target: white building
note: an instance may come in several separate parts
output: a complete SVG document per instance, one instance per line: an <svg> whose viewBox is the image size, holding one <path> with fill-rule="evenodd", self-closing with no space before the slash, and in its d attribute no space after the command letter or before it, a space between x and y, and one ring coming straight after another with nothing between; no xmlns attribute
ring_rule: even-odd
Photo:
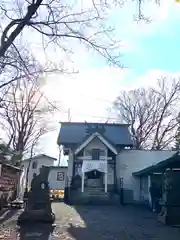
<svg viewBox="0 0 180 240"><path fill-rule="evenodd" d="M68 185L69 189L73 189L74 195L84 198L93 194L98 198L99 196L103 195L108 197L114 195L123 187L124 195L124 201L128 203L143 201L143 202L150 201L149 190L151 180L151 176L139 177L134 176L133 173L141 170L149 166L151 166L172 156L175 152L171 151L153 151L133 150L133 143L128 128L129 126L125 124L93 123L83 123L63 122L61 125L58 141L58 145L64 147L64 153L69 156L67 178L68 176Z"/></svg>
<svg viewBox="0 0 180 240"><path fill-rule="evenodd" d="M51 165L48 179L49 183L49 186L51 190L64 190L65 186L66 179L67 175L67 167L63 166L52 166Z"/></svg>
<svg viewBox="0 0 180 240"><path fill-rule="evenodd" d="M119 153L116 159L117 167L116 166L117 178L119 179L123 179L124 197L125 202L139 201L146 202L150 202L150 197L149 188L151 184L151 177L147 175L146 176L138 177L134 176L133 173L140 171L148 167L155 165L160 162L165 160L170 157L175 153L174 151L162 150L158 151L140 150L136 150L130 149L132 150L124 150Z"/></svg>
<svg viewBox="0 0 180 240"><path fill-rule="evenodd" d="M50 189L57 189L64 190L66 177L67 167L54 166L54 164L57 159L51 157L44 154L40 154L40 155L35 156L31 159L27 159L23 161L23 170L20 181L20 187L19 196L22 200L26 185L27 173L28 175L28 188L30 188L31 182L33 178L33 175L34 173L39 174L40 170L42 166L46 166L50 167L49 178L48 178Z"/></svg>

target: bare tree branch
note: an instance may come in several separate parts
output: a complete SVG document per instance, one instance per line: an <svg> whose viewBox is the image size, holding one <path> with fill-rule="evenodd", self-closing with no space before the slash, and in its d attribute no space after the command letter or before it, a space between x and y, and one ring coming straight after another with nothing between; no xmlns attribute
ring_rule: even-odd
<svg viewBox="0 0 180 240"><path fill-rule="evenodd" d="M179 111L177 107L180 102L180 79L174 79L162 78L157 81L157 87L145 89L143 88L134 90L121 92L114 103L114 108L117 114L121 120L131 125L131 133L135 143L135 147L138 149L145 148L154 149L158 150L166 148L174 141L175 132L178 125L177 118Z"/></svg>
<svg viewBox="0 0 180 240"><path fill-rule="evenodd" d="M44 107L43 98L43 94L39 92L39 89L36 81L29 81L25 78L12 83L6 95L6 99L3 103L0 113L1 121L1 125L4 129L10 142L10 145L13 149L15 153L12 160L15 165L17 160L21 160L24 153L29 150L33 145L37 144L42 135L44 135L48 130L47 122L44 118L47 113Z"/></svg>
<svg viewBox="0 0 180 240"><path fill-rule="evenodd" d="M16 41L20 33L23 34L25 27L27 30L30 26L34 30L33 34L45 36L42 45L46 46L48 42L62 46L65 39L69 38L80 41L80 43L85 43L103 56L110 62L119 65L118 60L119 54L114 54L114 48L117 42L112 38L114 29L107 26L107 22L105 25L106 15L110 6L108 1L99 1L93 0L88 3L89 7L83 7L79 1L75 6L73 2L71 3L64 4L56 0L49 0L45 1L41 0L36 0L32 2L24 1L24 5L20 8L18 3L14 2L14 7L17 8L17 13L10 14L11 12L5 4L0 4L0 9L5 18L9 22L6 27L2 31L0 53L0 57L5 57L12 43L16 45ZM114 2L117 4L118 0ZM121 0L119 4L122 4ZM70 48L66 46L66 49Z"/></svg>
<svg viewBox="0 0 180 240"><path fill-rule="evenodd" d="M6 52L11 45L24 28L25 27L36 12L40 6L43 1L44 0L35 0L37 1L33 1L31 5L28 6L26 15L25 15L23 19L18 19L14 20L8 24L3 33L1 39L0 56L1 57L3 57ZM7 36L8 32L14 25L17 25L15 29L13 30L9 36L9 37Z"/></svg>

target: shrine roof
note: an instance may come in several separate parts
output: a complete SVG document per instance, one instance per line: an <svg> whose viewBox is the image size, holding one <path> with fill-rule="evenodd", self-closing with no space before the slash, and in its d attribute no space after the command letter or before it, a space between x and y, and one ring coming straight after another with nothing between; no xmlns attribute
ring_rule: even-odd
<svg viewBox="0 0 180 240"><path fill-rule="evenodd" d="M97 123L77 122L61 122L61 125L59 134L57 142L58 144L59 145L74 144L78 144L77 145L82 142L85 138L89 136L94 132L98 132L113 144L116 145L133 146L133 141L130 134L129 130L129 126L128 124L108 123Z"/></svg>

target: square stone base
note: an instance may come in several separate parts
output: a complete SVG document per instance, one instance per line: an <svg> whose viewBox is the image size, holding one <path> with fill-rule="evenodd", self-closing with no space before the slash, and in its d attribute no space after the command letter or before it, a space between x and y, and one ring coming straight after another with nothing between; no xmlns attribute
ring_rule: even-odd
<svg viewBox="0 0 180 240"><path fill-rule="evenodd" d="M48 213L44 210L40 210L42 209L38 210L24 211L18 218L18 222L17 220L18 225L19 225L29 222L35 222L50 223L54 223L55 219L55 217L54 213L50 212L51 213Z"/></svg>
<svg viewBox="0 0 180 240"><path fill-rule="evenodd" d="M180 207L178 206L169 206L162 209L164 210L160 212L158 216L158 220L164 224L174 226L176 226L174 225L179 226L180 224Z"/></svg>

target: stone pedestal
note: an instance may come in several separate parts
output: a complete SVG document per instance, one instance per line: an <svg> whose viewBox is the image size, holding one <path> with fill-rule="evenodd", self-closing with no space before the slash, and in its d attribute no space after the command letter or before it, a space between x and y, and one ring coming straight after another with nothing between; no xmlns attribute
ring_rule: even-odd
<svg viewBox="0 0 180 240"><path fill-rule="evenodd" d="M27 203L24 212L19 216L18 220L18 224L22 224L26 222L44 222L53 223L55 219L55 216L51 208L50 194L49 190L48 181L49 168L44 166L43 166L41 170L40 169L40 174L36 176L34 175L31 185L31 189L28 195Z"/></svg>
<svg viewBox="0 0 180 240"><path fill-rule="evenodd" d="M180 225L180 192L179 188L180 178L180 171L178 170L167 170L164 176L164 182L163 197L161 205L162 207L161 211L158 216L159 221L163 222L164 224L171 225Z"/></svg>

